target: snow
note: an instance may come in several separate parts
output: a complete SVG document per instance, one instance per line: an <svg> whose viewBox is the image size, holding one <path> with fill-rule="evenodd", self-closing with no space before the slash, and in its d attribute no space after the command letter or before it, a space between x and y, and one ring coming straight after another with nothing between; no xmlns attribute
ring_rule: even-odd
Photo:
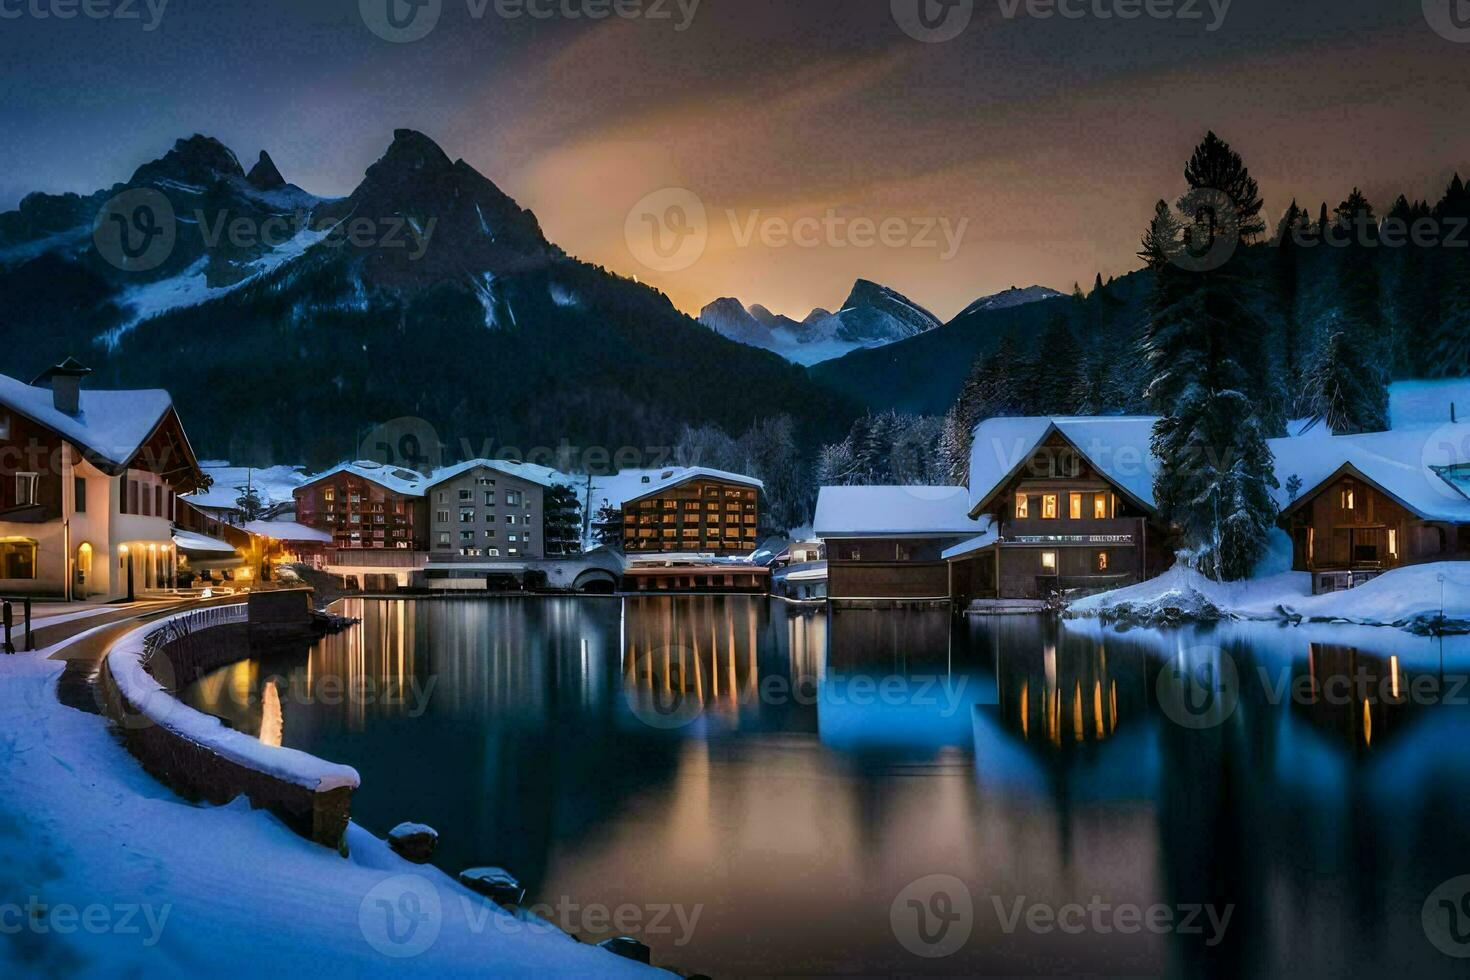
<svg viewBox="0 0 1470 980"><path fill-rule="evenodd" d="M426 484L427 489L481 467L512 476L547 487L559 484L569 485L573 479L552 468L535 464L505 460L477 458L435 470Z"/></svg>
<svg viewBox="0 0 1470 980"><path fill-rule="evenodd" d="M517 920L432 867L412 865L360 826L348 826L348 858L302 839L268 812L252 810L244 799L222 807L201 806L179 799L148 776L98 717L62 707L54 696L64 662L25 653L4 659L0 692L0 768L5 774L5 799L0 808L0 872L8 903L23 905L32 897L52 907L106 912L113 928L27 929L0 942L0 974L15 977L76 975L192 977L204 972L223 978L259 976L263 942L269 946L270 972L325 978L352 978L390 972L409 977L667 976L594 948L536 922ZM420 955L392 959L384 952L414 952L385 942L381 910L407 894L421 898L434 939ZM129 910L126 928L119 909Z"/></svg>
<svg viewBox="0 0 1470 980"><path fill-rule="evenodd" d="M340 473L349 473L370 481L401 495L415 497L422 497L428 484L426 477L418 472L399 467L386 467L374 461L363 460L338 465L322 473L308 477L303 486L314 484Z"/></svg>
<svg viewBox="0 0 1470 980"><path fill-rule="evenodd" d="M999 533L998 528L989 526L989 518L986 517L979 523L987 528L985 532L960 544L945 550L941 556L946 560L959 559L983 550L995 544L999 539Z"/></svg>
<svg viewBox="0 0 1470 980"><path fill-rule="evenodd" d="M132 311L130 318L106 332L101 338L108 349L114 349L125 335L140 323L178 309L199 305L229 294L255 282L305 253L308 249L327 238L335 229L336 225L316 230L306 228L247 266L248 274L232 284L211 288L204 270L208 262L208 256L201 257L180 275L127 289L117 299L117 304Z"/></svg>
<svg viewBox="0 0 1470 980"><path fill-rule="evenodd" d="M674 470L661 471L659 478L647 485L642 486L641 490L623 501L624 504L658 493L696 479L714 479L738 484L764 491L764 483L757 479L733 472L704 467L688 467Z"/></svg>
<svg viewBox="0 0 1470 980"><path fill-rule="evenodd" d="M1084 598L1069 605L1068 616L1111 618L1156 622L1166 610L1179 610L1185 619L1212 619L1221 616L1251 620L1338 622L1368 626L1408 626L1440 615L1443 600L1443 613L1449 621L1470 621L1470 566L1463 562L1441 562L1395 569L1351 590L1312 596L1310 572L1285 572L1236 582L1218 583L1181 564L1153 580L1111 592Z"/></svg>
<svg viewBox="0 0 1470 980"><path fill-rule="evenodd" d="M1154 509L1153 480L1159 465L1150 448L1155 417L1104 416L1100 417L1034 417L994 418L981 422L975 429L972 443L969 487L972 508L980 506L1028 462L1037 448L1055 431L1065 437L1098 471L1149 509Z"/></svg>
<svg viewBox="0 0 1470 980"><path fill-rule="evenodd" d="M1012 287L1000 293L978 299L965 309L959 316L964 316L983 311L1006 309L1055 298L1064 297L1062 293L1044 286L1034 285L1027 287Z"/></svg>
<svg viewBox="0 0 1470 980"><path fill-rule="evenodd" d="M987 526L969 518L969 493L961 487L893 486L830 486L820 488L814 524L818 539L895 535L962 535L972 537Z"/></svg>
<svg viewBox="0 0 1470 980"><path fill-rule="evenodd" d="M211 460L200 462L201 469L215 481L209 491L184 498L193 506L224 510L234 510L241 493L237 488L248 484L254 487L264 506L292 503L294 490L306 483L306 475L302 467L285 465L260 468L234 466L226 461Z"/></svg>
<svg viewBox="0 0 1470 980"><path fill-rule="evenodd" d="M172 538L174 544L181 550L186 551L220 553L234 553L237 548L227 542L199 533L182 530L174 530Z"/></svg>
<svg viewBox="0 0 1470 980"><path fill-rule="evenodd" d="M331 534L295 522L281 521L253 521L245 524L242 529L248 533L281 541L331 544L333 539Z"/></svg>
<svg viewBox="0 0 1470 980"><path fill-rule="evenodd" d="M144 668L144 642L147 636L160 630L168 623L186 618L193 613L181 613L138 628L127 634L115 644L107 658L108 668L123 698L146 719L230 761L315 792L324 792L343 787L355 788L361 784L357 772L349 767L328 763L296 750L267 745L258 739L224 726L220 720L194 710L176 699ZM240 618L243 623L244 606L239 606Z"/></svg>
<svg viewBox="0 0 1470 980"><path fill-rule="evenodd" d="M1436 427L1451 421L1451 405L1455 407L1459 419L1470 419L1470 378L1451 378L1453 379L1401 381L1390 385L1390 425L1395 429Z"/></svg>
<svg viewBox="0 0 1470 980"><path fill-rule="evenodd" d="M1287 509L1293 502L1285 488L1292 475L1303 481L1296 502L1302 501L1347 464L1423 519L1470 523L1470 500L1434 468L1470 462L1470 423L1447 424L1435 428L1419 428L1346 436L1308 433L1302 437L1270 440L1281 490L1275 493L1278 505Z"/></svg>
<svg viewBox="0 0 1470 980"><path fill-rule="evenodd" d="M80 411L75 417L55 409L53 391L48 387L34 387L0 374L0 405L56 432L69 441L87 449L115 465L120 466L130 461L142 444L158 425L172 405L169 393L160 390L115 391L82 389L80 393Z"/></svg>

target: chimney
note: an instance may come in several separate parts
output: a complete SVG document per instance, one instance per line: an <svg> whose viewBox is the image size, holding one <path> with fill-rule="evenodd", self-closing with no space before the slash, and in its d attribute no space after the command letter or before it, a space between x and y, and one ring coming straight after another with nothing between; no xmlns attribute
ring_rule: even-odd
<svg viewBox="0 0 1470 980"><path fill-rule="evenodd" d="M80 388L82 380L92 372L72 357L68 357L65 361L47 370L32 382L32 386L37 387L49 386L52 391L54 407L60 412L74 416L80 414Z"/></svg>

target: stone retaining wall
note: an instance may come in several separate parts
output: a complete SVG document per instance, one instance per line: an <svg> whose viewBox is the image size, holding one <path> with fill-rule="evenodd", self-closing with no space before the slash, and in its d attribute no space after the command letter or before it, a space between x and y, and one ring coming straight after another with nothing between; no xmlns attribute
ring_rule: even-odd
<svg viewBox="0 0 1470 980"><path fill-rule="evenodd" d="M149 773L186 798L222 805L244 795L255 807L269 809L295 831L317 843L334 848L340 847L350 816L351 796L358 783L355 771L330 764L294 750L268 746L180 703L172 694L202 675L250 656L250 630L240 606L233 620L210 609L161 621L132 632L116 645L103 664L99 680L107 713L118 726L128 748Z"/></svg>

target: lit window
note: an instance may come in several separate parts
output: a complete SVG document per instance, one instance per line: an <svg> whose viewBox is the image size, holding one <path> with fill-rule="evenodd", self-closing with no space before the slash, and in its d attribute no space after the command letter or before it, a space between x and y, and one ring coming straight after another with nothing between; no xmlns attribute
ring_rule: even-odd
<svg viewBox="0 0 1470 980"><path fill-rule="evenodd" d="M1341 505L1342 509L1348 511L1355 510L1355 490L1350 484L1341 491Z"/></svg>
<svg viewBox="0 0 1470 980"><path fill-rule="evenodd" d="M1056 573L1058 561L1057 558L1057 553L1053 551L1044 551L1041 556L1042 567L1045 572L1052 573Z"/></svg>
<svg viewBox="0 0 1470 980"><path fill-rule="evenodd" d="M1079 493L1071 493L1069 496L1069 517L1073 520L1080 520L1083 516L1083 494Z"/></svg>
<svg viewBox="0 0 1470 980"><path fill-rule="evenodd" d="M1314 561L1315 551L1315 528L1309 527L1307 530L1307 560L1309 564Z"/></svg>
<svg viewBox="0 0 1470 980"><path fill-rule="evenodd" d="M1021 519L1026 519L1029 515L1029 498L1023 494L1018 494L1016 500L1016 518Z"/></svg>
<svg viewBox="0 0 1470 980"><path fill-rule="evenodd" d="M35 566L38 542L28 539L12 539L0 542L0 579L31 580L36 578Z"/></svg>
<svg viewBox="0 0 1470 980"><path fill-rule="evenodd" d="M1055 494L1048 494L1043 496L1042 501L1042 519L1053 520L1058 517L1058 496Z"/></svg>
<svg viewBox="0 0 1470 980"><path fill-rule="evenodd" d="M1388 551L1390 558L1398 559L1398 535L1396 529L1389 529L1387 533L1388 541Z"/></svg>
<svg viewBox="0 0 1470 980"><path fill-rule="evenodd" d="M1098 572L1106 572L1109 567L1109 557L1107 551L1099 551L1096 556L1096 564Z"/></svg>
<svg viewBox="0 0 1470 980"><path fill-rule="evenodd" d="M1094 497L1094 518L1100 520L1107 519L1109 515L1109 494L1099 493Z"/></svg>

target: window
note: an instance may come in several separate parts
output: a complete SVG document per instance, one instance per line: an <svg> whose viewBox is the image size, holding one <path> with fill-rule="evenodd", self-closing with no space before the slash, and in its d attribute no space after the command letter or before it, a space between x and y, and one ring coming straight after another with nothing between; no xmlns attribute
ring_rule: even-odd
<svg viewBox="0 0 1470 980"><path fill-rule="evenodd" d="M31 506L37 504L38 483L39 475L35 473L16 473L16 503L17 507Z"/></svg>
<svg viewBox="0 0 1470 980"><path fill-rule="evenodd" d="M1351 484L1347 484L1340 492L1340 497L1341 509L1347 511L1355 510L1355 489Z"/></svg>
<svg viewBox="0 0 1470 980"><path fill-rule="evenodd" d="M1053 520L1058 517L1058 496L1055 494L1047 494L1042 497L1042 519Z"/></svg>
<svg viewBox="0 0 1470 980"><path fill-rule="evenodd" d="M1109 556L1107 551L1099 551L1096 555L1096 568L1099 573L1107 572L1109 568Z"/></svg>
<svg viewBox="0 0 1470 980"><path fill-rule="evenodd" d="M476 519L476 510L472 507L470 508L462 508L460 514L460 523L473 523Z"/></svg>
<svg viewBox="0 0 1470 980"><path fill-rule="evenodd" d="M28 539L0 540L0 579L14 579L33 580L36 576L35 564L38 545L36 541Z"/></svg>
<svg viewBox="0 0 1470 980"><path fill-rule="evenodd" d="M164 517L163 500L163 491L161 485L155 485L154 488L153 502L154 516Z"/></svg>
<svg viewBox="0 0 1470 980"><path fill-rule="evenodd" d="M462 531L460 534L460 539L462 543L467 544L473 543L475 539L474 531Z"/></svg>
<svg viewBox="0 0 1470 980"><path fill-rule="evenodd" d="M447 510L437 510L435 518L436 522L441 523L449 523L450 519L450 512Z"/></svg>
<svg viewBox="0 0 1470 980"><path fill-rule="evenodd" d="M85 479L77 476L74 480L74 510L78 513L86 513L87 509L87 497L86 493L87 485Z"/></svg>
<svg viewBox="0 0 1470 980"><path fill-rule="evenodd" d="M510 490L505 492L505 501L507 505L514 506L520 506L523 497L519 491Z"/></svg>
<svg viewBox="0 0 1470 980"><path fill-rule="evenodd" d="M1016 498L1016 510L1015 515L1017 519L1025 519L1029 517L1029 498L1023 494L1018 494Z"/></svg>
<svg viewBox="0 0 1470 980"><path fill-rule="evenodd" d="M323 500L328 503L335 502L335 489L330 487L323 490Z"/></svg>
<svg viewBox="0 0 1470 980"><path fill-rule="evenodd" d="M1099 520L1108 519L1110 510L1109 506L1110 494L1102 493L1097 493L1094 499L1094 518Z"/></svg>
<svg viewBox="0 0 1470 980"><path fill-rule="evenodd" d="M519 541L519 537L516 533L512 533L508 535L507 540L512 543L515 543Z"/></svg>
<svg viewBox="0 0 1470 980"><path fill-rule="evenodd" d="M495 491L486 491L484 494L484 502L486 506L495 506Z"/></svg>
<svg viewBox="0 0 1470 980"><path fill-rule="evenodd" d="M451 543L450 532L439 532L437 540L439 545L447 548Z"/></svg>
<svg viewBox="0 0 1470 980"><path fill-rule="evenodd" d="M1073 520L1080 520L1083 516L1083 493L1069 493L1069 517Z"/></svg>
<svg viewBox="0 0 1470 980"><path fill-rule="evenodd" d="M484 533L484 537L488 540L493 540L497 537L497 532L493 529L487 529Z"/></svg>
<svg viewBox="0 0 1470 980"><path fill-rule="evenodd" d="M135 481L130 480L128 483L130 503L128 513L133 514L140 514L140 491L139 484Z"/></svg>
<svg viewBox="0 0 1470 980"><path fill-rule="evenodd" d="M1398 559L1398 533L1396 529L1390 529L1387 531L1388 553L1390 558Z"/></svg>
<svg viewBox="0 0 1470 980"><path fill-rule="evenodd" d="M506 525L515 525L519 522L516 515L511 514L506 516Z"/></svg>
<svg viewBox="0 0 1470 980"><path fill-rule="evenodd" d="M458 491L459 500L463 502L471 501L473 498L473 494L472 490L465 488Z"/></svg>
<svg viewBox="0 0 1470 980"><path fill-rule="evenodd" d="M488 557L493 557L497 558L500 557L500 552L498 548L489 548L486 553Z"/></svg>
<svg viewBox="0 0 1470 980"><path fill-rule="evenodd" d="M1054 551L1044 551L1041 555L1041 562L1042 568L1045 573L1052 574L1056 573L1058 564L1057 553Z"/></svg>
<svg viewBox="0 0 1470 980"><path fill-rule="evenodd" d="M1315 553L1315 528L1310 526L1307 530L1307 560L1309 564L1314 561Z"/></svg>

